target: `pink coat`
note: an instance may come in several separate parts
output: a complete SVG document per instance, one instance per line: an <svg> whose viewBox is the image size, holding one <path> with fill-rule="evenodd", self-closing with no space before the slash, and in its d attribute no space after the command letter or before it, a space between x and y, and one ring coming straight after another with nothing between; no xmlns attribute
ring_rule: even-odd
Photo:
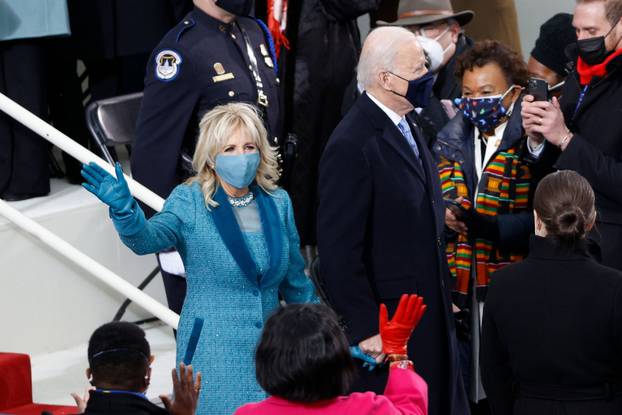
<svg viewBox="0 0 622 415"><path fill-rule="evenodd" d="M347 396L341 396L333 399L312 404L306 404L289 401L274 396L260 402L247 404L239 408L233 415L257 415L261 414L280 415L412 415L428 415L428 392L426 382L412 370L393 367L390 371L384 395L377 395L373 392L353 393Z"/></svg>

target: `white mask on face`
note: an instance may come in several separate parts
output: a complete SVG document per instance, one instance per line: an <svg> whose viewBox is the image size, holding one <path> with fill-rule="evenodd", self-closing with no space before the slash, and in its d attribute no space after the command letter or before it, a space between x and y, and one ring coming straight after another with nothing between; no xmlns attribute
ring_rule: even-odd
<svg viewBox="0 0 622 415"><path fill-rule="evenodd" d="M437 72L440 68L444 60L444 53L451 48L452 44L451 42L446 48L443 48L439 41L443 36L449 32L451 26L447 26L445 30L435 37L431 38L425 36L425 30L421 31L422 34L416 36L419 41L424 49L430 57L431 62L430 71L433 72ZM438 62L438 64L434 63Z"/></svg>
<svg viewBox="0 0 622 415"><path fill-rule="evenodd" d="M435 73L439 70L442 64L444 55L444 51L442 47L439 42L433 39L422 36L416 36L417 40L420 44L426 53L429 58L430 62L430 72Z"/></svg>

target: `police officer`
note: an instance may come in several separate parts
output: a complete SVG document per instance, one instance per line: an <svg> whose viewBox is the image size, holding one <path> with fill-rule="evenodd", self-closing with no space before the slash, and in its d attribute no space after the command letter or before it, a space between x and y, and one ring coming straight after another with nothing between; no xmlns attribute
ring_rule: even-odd
<svg viewBox="0 0 622 415"><path fill-rule="evenodd" d="M177 25L165 35L148 60L146 73L144 95L138 119L136 137L131 160L133 177L165 199L175 186L192 174L181 160L184 153L190 156L194 153L199 119L217 105L235 101L254 103L260 110L273 143L277 145L281 131L281 112L279 107L278 84L271 40L267 30L255 19L247 17L252 7L252 0L194 0L194 9ZM176 312L180 312L185 294L185 279L172 274L180 274L176 255L160 254L159 258L169 307ZM154 212L146 209L148 215Z"/></svg>

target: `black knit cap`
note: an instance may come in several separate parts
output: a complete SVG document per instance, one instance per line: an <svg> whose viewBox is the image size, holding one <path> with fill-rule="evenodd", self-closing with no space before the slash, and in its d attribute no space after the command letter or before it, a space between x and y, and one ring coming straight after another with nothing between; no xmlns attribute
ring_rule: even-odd
<svg viewBox="0 0 622 415"><path fill-rule="evenodd" d="M567 77L566 65L568 60L564 52L567 46L577 41L576 32L572 25L573 15L566 13L560 13L555 15L545 22L540 28L540 34L530 55L541 63L555 72L562 77Z"/></svg>

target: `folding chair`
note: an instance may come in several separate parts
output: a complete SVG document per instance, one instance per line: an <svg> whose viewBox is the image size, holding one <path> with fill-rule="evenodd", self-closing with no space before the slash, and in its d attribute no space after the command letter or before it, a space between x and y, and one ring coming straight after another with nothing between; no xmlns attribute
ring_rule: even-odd
<svg viewBox="0 0 622 415"><path fill-rule="evenodd" d="M116 160L116 152L112 149L116 146L124 145L130 154L135 137L135 129L143 93L141 92L114 97L92 102L86 109L86 120L88 128L96 144L103 156L109 163L114 164ZM179 162L186 171L192 171L192 157L182 152Z"/></svg>
<svg viewBox="0 0 622 415"><path fill-rule="evenodd" d="M86 120L88 128L91 133L96 144L104 158L111 164L114 164L116 160L116 153L113 149L112 154L110 149L118 145L123 145L127 147L129 152L134 139L136 122L143 94L143 92L119 96L92 102L86 109Z"/></svg>

